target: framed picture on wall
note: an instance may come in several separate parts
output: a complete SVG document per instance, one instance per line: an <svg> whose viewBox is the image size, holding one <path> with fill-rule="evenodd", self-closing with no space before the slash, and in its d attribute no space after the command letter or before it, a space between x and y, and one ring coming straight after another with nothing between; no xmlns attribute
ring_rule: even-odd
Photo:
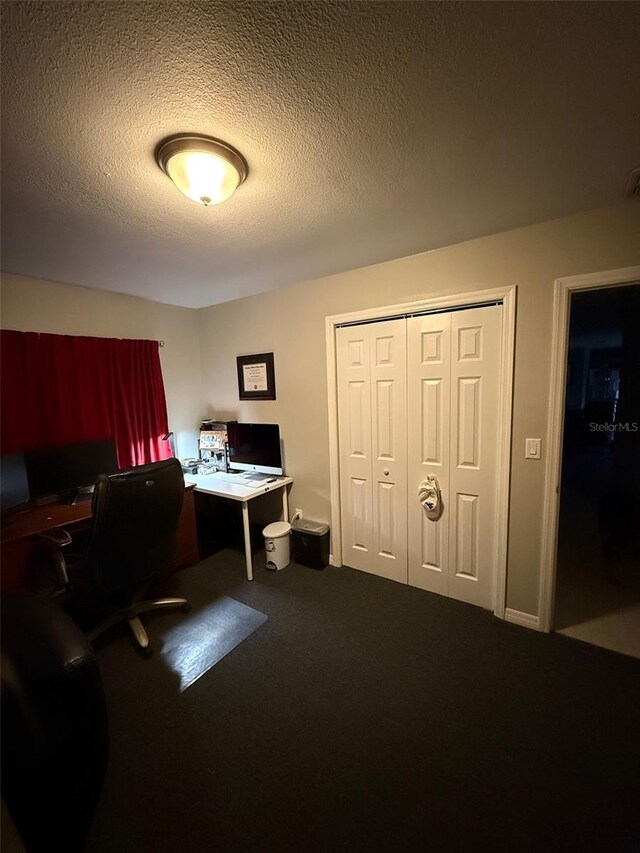
<svg viewBox="0 0 640 853"><path fill-rule="evenodd" d="M239 389L239 400L255 399L260 400L276 400L276 395L273 353L262 353L260 354L237 356L238 385Z"/></svg>

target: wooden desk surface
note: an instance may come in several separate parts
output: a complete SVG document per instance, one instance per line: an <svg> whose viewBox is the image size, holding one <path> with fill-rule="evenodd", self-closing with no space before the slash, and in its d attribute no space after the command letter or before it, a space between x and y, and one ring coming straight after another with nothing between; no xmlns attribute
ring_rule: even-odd
<svg viewBox="0 0 640 853"><path fill-rule="evenodd" d="M29 509L11 516L6 526L2 527L0 533L0 542L4 544L18 540L35 536L58 527L63 527L87 520L92 517L92 501L90 496L81 500L76 505L53 503ZM185 482L185 489L190 490L194 488L193 484Z"/></svg>
<svg viewBox="0 0 640 853"><path fill-rule="evenodd" d="M80 501L75 505L53 503L16 513L1 530L0 541L4 544L21 539L32 537L52 529L69 525L92 518L92 502L90 498Z"/></svg>
<svg viewBox="0 0 640 853"><path fill-rule="evenodd" d="M38 558L37 536L49 530L62 527L69 528L72 535L76 526L88 526L92 515L92 499L82 499L74 506L67 504L53 503L17 513L10 517L6 526L2 527L0 533L2 568L0 579L3 590L27 588L29 573L33 571ZM185 499L177 530L177 547L174 562L174 569L199 562L193 493L194 485L185 483Z"/></svg>

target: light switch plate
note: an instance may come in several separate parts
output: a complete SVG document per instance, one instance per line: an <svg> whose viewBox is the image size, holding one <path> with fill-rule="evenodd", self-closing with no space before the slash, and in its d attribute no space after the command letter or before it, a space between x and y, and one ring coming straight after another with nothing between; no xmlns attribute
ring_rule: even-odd
<svg viewBox="0 0 640 853"><path fill-rule="evenodd" d="M525 458L539 460L541 459L541 439L537 438L527 438L525 441Z"/></svg>

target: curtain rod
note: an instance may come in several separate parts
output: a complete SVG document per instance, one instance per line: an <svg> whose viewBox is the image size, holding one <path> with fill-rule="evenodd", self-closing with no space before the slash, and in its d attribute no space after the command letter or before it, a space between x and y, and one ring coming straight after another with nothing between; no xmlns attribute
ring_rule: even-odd
<svg viewBox="0 0 640 853"><path fill-rule="evenodd" d="M62 333L41 332L41 331L30 332L27 330L14 330L10 329L4 330L2 331L14 331L23 334L50 335L57 335L65 337L95 337L107 339L112 339L102 335L70 335ZM159 347L165 347L165 340L157 340ZM150 340L148 339L138 339L136 338L132 339L126 338L122 340ZM112 338L115 340L121 340L118 338Z"/></svg>

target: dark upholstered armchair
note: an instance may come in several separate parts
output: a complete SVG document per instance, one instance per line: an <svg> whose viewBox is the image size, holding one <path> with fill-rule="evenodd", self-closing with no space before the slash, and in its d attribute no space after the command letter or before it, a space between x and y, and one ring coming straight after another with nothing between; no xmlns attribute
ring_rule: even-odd
<svg viewBox="0 0 640 853"><path fill-rule="evenodd" d="M98 801L107 764L108 746L107 713L100 674L92 648L85 635L57 603L49 599L24 596L7 596L2 602L2 796L28 853L47 853L60 850L77 853L84 849Z"/></svg>
<svg viewBox="0 0 640 853"><path fill-rule="evenodd" d="M184 497L184 478L178 459L170 459L98 477L93 498L93 522L87 546L82 555L69 555L67 570L71 585L77 592L105 606L110 615L88 633L92 641L119 622L127 621L140 648L150 654L149 639L139 616L146 611L177 607L187 612L190 606L184 598L165 598L141 600L153 581L169 571L176 546L176 531Z"/></svg>

